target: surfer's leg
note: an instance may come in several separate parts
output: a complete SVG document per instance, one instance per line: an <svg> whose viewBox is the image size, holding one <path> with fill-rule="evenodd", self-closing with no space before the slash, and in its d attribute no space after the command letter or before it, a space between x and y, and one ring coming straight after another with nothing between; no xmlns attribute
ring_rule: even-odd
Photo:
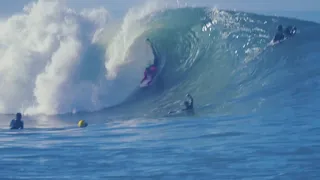
<svg viewBox="0 0 320 180"><path fill-rule="evenodd" d="M147 76L143 76L145 77L141 80L140 84L141 83L147 79Z"/></svg>

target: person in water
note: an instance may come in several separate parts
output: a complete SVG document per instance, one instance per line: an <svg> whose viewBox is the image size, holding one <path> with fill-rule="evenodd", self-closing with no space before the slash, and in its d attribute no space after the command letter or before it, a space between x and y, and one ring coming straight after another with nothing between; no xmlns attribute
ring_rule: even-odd
<svg viewBox="0 0 320 180"><path fill-rule="evenodd" d="M154 63L146 68L144 72L144 77L141 81L141 83L149 77L152 79L156 76L158 68L157 69L158 63L158 59L159 59L155 50L149 38L147 38L146 41L149 42L152 49L152 52L154 56ZM151 82L152 81L148 82L151 83Z"/></svg>
<svg viewBox="0 0 320 180"><path fill-rule="evenodd" d="M294 36L297 30L297 28L292 26L289 26L284 29L286 30L283 30L283 26L281 25L280 24L277 28L277 32L273 40L273 42L278 42L283 40L287 37L288 38Z"/></svg>
<svg viewBox="0 0 320 180"><path fill-rule="evenodd" d="M194 114L193 101L194 103L193 97L189 94L187 94L186 97L189 98L188 100L184 101L184 105L185 107L186 108L182 109L182 111L186 111L188 113Z"/></svg>
<svg viewBox="0 0 320 180"><path fill-rule="evenodd" d="M289 26L285 28L284 33L285 36L290 37L294 36L297 30L297 28L292 26Z"/></svg>
<svg viewBox="0 0 320 180"><path fill-rule="evenodd" d="M17 113L16 115L16 119L13 119L10 124L10 129L22 129L24 128L24 124L22 120L21 121L22 115L21 113Z"/></svg>
<svg viewBox="0 0 320 180"><path fill-rule="evenodd" d="M273 37L273 42L276 42L284 40L285 36L284 37L283 26L281 25L280 24L277 28L277 32L274 38Z"/></svg>
<svg viewBox="0 0 320 180"><path fill-rule="evenodd" d="M184 112L188 115L194 115L194 110L193 105L194 101L192 96L189 94L188 94L185 96L189 99L185 101L184 102L184 106L186 107L180 110L174 111L169 111L168 114L181 114L179 113Z"/></svg>

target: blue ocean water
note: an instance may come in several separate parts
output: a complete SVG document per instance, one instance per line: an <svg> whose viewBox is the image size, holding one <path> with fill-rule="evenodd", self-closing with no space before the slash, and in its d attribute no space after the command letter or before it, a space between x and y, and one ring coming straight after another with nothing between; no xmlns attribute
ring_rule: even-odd
<svg viewBox="0 0 320 180"><path fill-rule="evenodd" d="M40 1L22 15L11 18L4 27L5 36L1 36L1 64L9 68L8 62L23 62L18 75L15 68L0 69L2 87L11 87L0 91L2 98L0 102L1 117L0 126L0 179L274 179L319 179L320 143L318 139L320 134L319 111L319 66L320 48L319 24L301 20L206 8L187 7L158 9L140 14L136 11L129 12L122 23L106 23L101 10L77 14L56 4ZM145 44L145 38L150 38L159 54L161 73L152 86L142 89L138 87L144 68L153 58ZM294 37L274 46L268 46L278 24L297 26L298 32ZM187 92L194 97L195 115L178 114L168 115L168 111L181 109ZM9 130L8 125L15 111L24 112L25 130ZM90 124L85 128L78 128L77 123L82 118ZM39 19L33 17L39 12L47 14ZM52 10L40 11L43 7L52 7ZM18 93L22 87L26 91Z"/></svg>

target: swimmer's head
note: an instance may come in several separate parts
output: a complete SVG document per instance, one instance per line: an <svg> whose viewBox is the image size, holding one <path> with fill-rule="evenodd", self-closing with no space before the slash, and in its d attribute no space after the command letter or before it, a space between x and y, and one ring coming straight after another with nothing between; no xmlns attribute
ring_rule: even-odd
<svg viewBox="0 0 320 180"><path fill-rule="evenodd" d="M22 116L22 114L21 113L17 113L16 116L16 120L21 120Z"/></svg>

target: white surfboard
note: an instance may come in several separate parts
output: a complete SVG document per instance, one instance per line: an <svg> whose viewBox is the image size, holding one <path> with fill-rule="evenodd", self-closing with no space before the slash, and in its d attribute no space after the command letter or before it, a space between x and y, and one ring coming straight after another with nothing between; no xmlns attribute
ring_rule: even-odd
<svg viewBox="0 0 320 180"><path fill-rule="evenodd" d="M147 87L149 83L150 81L151 83L152 79L149 75L145 80L141 82L140 87Z"/></svg>

